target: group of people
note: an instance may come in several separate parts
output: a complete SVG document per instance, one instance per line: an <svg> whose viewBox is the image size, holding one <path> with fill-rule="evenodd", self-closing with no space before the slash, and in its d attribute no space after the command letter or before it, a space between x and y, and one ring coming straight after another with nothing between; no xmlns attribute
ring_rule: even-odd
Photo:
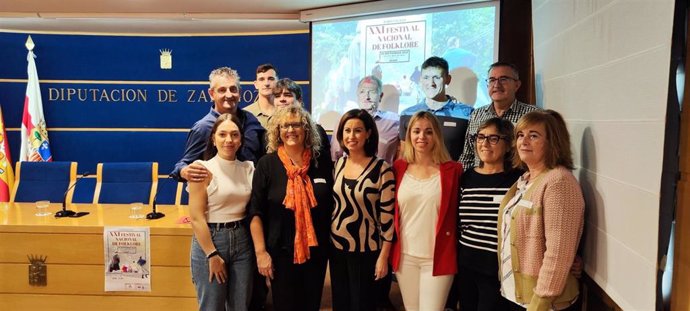
<svg viewBox="0 0 690 311"><path fill-rule="evenodd" d="M237 72L224 66L211 72L209 92L215 107L190 130L183 158L176 164L173 176L188 182L190 215L194 235L191 248L191 270L201 310L261 310L270 285L274 310L319 310L326 271L329 266L334 310L374 310L391 307L388 295L392 273L398 281L405 310L437 311L446 308L468 310L562 310L571 307L578 297L576 254L583 226L584 203L578 182L570 172L573 168L569 136L565 122L559 113L522 103L514 98L521 84L516 66L499 61L490 67L487 87L493 103L475 110L444 92L451 80L446 60L432 56L421 65L420 85L427 99L397 115L377 108L383 95L381 80L371 75L360 80L356 91L360 109L349 110L341 118L330 142L325 132L303 107L301 89L292 79L278 79L277 70L270 64L259 65L254 85L258 91L258 101L240 110L240 81Z"/></svg>

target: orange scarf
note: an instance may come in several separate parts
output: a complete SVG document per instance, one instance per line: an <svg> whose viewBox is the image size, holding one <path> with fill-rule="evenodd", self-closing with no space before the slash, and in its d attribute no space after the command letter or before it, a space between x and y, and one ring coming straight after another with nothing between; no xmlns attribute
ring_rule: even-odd
<svg viewBox="0 0 690 311"><path fill-rule="evenodd" d="M316 207L317 203L315 198L311 180L307 174L309 168L312 155L309 149L305 149L302 155L302 159L303 167L295 167L288 156L284 146L279 146L277 153L287 173L287 180L286 195L283 203L287 209L293 210L295 219L295 227L294 254L293 263L298 264L306 262L310 257L309 246L318 246L314 228L312 222L310 208Z"/></svg>

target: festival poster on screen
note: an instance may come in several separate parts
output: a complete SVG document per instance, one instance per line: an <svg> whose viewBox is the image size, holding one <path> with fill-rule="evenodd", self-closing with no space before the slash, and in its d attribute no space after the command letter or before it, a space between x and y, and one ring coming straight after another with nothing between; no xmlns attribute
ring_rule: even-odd
<svg viewBox="0 0 690 311"><path fill-rule="evenodd" d="M412 16L400 17L393 19L371 20L366 26L365 39L366 45L364 50L366 54L365 59L365 73L376 73L380 71L388 74L392 78L402 79L405 75L408 79L410 75L414 70L414 67L419 65L421 60L425 59L426 49L426 19L422 16Z"/></svg>
<svg viewBox="0 0 690 311"><path fill-rule="evenodd" d="M150 278L150 231L148 227L104 227L105 275L105 291L151 291Z"/></svg>

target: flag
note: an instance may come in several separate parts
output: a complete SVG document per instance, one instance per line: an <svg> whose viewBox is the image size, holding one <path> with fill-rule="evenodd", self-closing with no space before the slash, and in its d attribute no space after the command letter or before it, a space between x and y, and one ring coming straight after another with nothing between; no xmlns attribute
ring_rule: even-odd
<svg viewBox="0 0 690 311"><path fill-rule="evenodd" d="M14 177L12 163L10 155L9 146L6 138L6 134L4 122L4 118L2 114L2 109L0 106L0 177L0 202L9 202L10 196L10 192L13 187Z"/></svg>
<svg viewBox="0 0 690 311"><path fill-rule="evenodd" d="M22 123L21 132L21 138L20 161L52 161L52 156L50 150L46 124L43 112L42 101L38 76L34 59L36 57L32 50L29 50L27 57L28 65L28 80L25 99Z"/></svg>

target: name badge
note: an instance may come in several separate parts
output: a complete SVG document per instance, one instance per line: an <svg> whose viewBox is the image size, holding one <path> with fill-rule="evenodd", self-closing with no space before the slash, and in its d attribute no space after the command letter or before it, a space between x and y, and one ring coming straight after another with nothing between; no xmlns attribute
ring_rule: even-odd
<svg viewBox="0 0 690 311"><path fill-rule="evenodd" d="M325 184L326 182L327 181L323 178L316 178L312 181L316 184L321 183Z"/></svg>
<svg viewBox="0 0 690 311"><path fill-rule="evenodd" d="M457 123L456 122L448 121L444 121L443 126L448 127L456 127L457 125Z"/></svg>
<svg viewBox="0 0 690 311"><path fill-rule="evenodd" d="M530 209L533 207L533 202L527 200L521 199L518 203L518 205L523 206Z"/></svg>

